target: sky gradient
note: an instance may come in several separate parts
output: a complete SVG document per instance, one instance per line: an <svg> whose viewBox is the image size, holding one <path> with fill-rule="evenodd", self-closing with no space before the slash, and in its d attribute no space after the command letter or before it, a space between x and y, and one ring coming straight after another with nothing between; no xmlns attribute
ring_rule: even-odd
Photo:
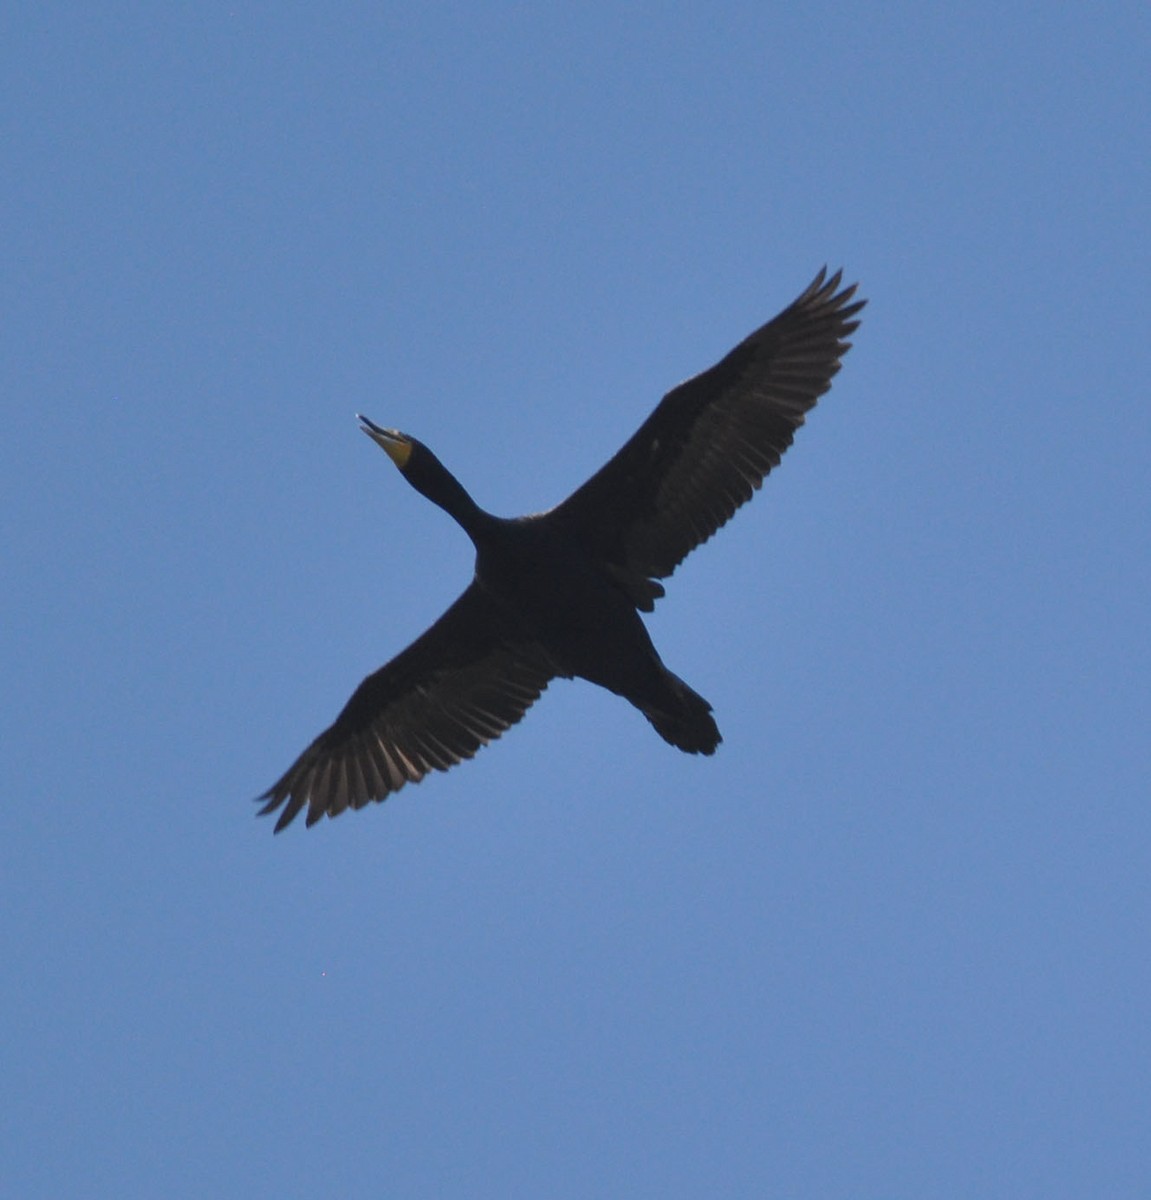
<svg viewBox="0 0 1151 1200"><path fill-rule="evenodd" d="M2 669L0 856L0 1193L13 1196L478 1197L1144 1197L1151 1193L1151 822L1148 322L1149 16L1145 5L791 6L265 5L27 5L0 18L0 302ZM251 802L335 714L357 682L423 630L469 581L471 545L356 429L356 411L427 441L487 509L509 515L555 504L612 454L672 384L706 367L800 292L821 265L843 266L870 302L841 373L760 495L677 571L649 625L667 664L712 702L725 742L712 760L678 755L624 702L587 684L555 682L521 725L470 762L357 814L274 836Z"/></svg>

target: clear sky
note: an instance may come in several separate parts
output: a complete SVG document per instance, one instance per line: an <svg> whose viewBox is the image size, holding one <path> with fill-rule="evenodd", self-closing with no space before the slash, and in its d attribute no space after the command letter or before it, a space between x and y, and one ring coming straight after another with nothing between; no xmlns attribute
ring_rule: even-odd
<svg viewBox="0 0 1151 1200"><path fill-rule="evenodd" d="M1151 19L1145 4L247 4L11 5L0 20L0 611L0 964L0 1193L14 1197L932 1197L1151 1196L1151 821L1148 321ZM649 625L667 663L712 702L726 741L712 760L677 754L625 703L586 684L557 682L521 725L470 763L362 812L275 837L251 802L334 715L357 682L430 624L470 578L470 544L356 429L356 411L427 440L486 508L511 515L556 503L612 453L671 385L705 367L797 295L823 263L843 267L871 301L842 373L756 501L678 571Z"/></svg>

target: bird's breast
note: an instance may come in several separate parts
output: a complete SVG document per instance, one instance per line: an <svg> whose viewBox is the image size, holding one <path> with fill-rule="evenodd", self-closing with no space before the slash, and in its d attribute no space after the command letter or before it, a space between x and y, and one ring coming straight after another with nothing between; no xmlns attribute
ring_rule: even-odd
<svg viewBox="0 0 1151 1200"><path fill-rule="evenodd" d="M637 619L634 607L620 587L593 563L575 555L554 553L547 548L528 547L515 553L477 559L477 577L513 619L550 645L593 637L629 618Z"/></svg>

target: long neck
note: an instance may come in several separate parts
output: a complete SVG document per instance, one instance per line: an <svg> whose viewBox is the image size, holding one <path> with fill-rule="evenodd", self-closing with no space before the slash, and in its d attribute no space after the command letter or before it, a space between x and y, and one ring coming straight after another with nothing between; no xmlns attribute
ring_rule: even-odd
<svg viewBox="0 0 1151 1200"><path fill-rule="evenodd" d="M408 480L414 488L454 518L474 542L492 518L478 506L457 479L429 452L417 468L407 472Z"/></svg>

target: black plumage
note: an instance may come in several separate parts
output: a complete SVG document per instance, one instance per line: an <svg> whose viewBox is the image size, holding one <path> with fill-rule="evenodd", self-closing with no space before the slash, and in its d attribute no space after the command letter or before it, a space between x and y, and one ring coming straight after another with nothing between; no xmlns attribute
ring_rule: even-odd
<svg viewBox="0 0 1151 1200"><path fill-rule="evenodd" d="M416 440L360 417L364 431L385 449L412 486L450 514L470 536L476 548L476 574L467 589L423 635L358 687L330 728L320 734L261 799L261 814L280 810L276 832L307 808L306 824L379 800L434 769L446 771L517 722L554 677L582 677L620 694L641 710L664 739L686 752L712 754L721 739L708 703L663 665L640 618L665 591L661 583L691 550L709 538L761 484L837 371L864 301L854 301L855 286L839 289L841 275L821 272L797 300L711 368L674 388L615 456L566 500L547 512L508 520L483 512L432 452Z"/></svg>

